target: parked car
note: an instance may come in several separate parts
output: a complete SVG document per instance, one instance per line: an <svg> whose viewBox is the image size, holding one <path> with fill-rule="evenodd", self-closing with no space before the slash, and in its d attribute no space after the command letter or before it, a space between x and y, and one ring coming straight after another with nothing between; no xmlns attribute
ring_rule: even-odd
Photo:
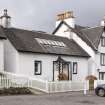
<svg viewBox="0 0 105 105"><path fill-rule="evenodd" d="M95 88L95 92L97 96L105 97L105 84L101 84L103 85L99 85Z"/></svg>

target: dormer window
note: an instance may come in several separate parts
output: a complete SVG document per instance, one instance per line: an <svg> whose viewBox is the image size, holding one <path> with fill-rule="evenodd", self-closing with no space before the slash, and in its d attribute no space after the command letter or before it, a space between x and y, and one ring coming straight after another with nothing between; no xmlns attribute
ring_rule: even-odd
<svg viewBox="0 0 105 105"><path fill-rule="evenodd" d="M102 37L101 40L101 46L104 47L105 47L105 37Z"/></svg>
<svg viewBox="0 0 105 105"><path fill-rule="evenodd" d="M42 45L44 45L49 46L47 45L54 47L66 47L66 44L63 42L59 41L49 40L45 39L35 38L38 42L39 43Z"/></svg>

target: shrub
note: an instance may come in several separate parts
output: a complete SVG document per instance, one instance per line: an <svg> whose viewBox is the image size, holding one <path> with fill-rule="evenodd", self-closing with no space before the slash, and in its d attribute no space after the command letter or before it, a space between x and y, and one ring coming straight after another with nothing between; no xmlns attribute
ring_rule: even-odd
<svg viewBox="0 0 105 105"><path fill-rule="evenodd" d="M33 94L29 89L24 87L20 88L17 88L11 87L9 88L4 88L0 90L0 95L13 95L24 94L22 95L29 94Z"/></svg>

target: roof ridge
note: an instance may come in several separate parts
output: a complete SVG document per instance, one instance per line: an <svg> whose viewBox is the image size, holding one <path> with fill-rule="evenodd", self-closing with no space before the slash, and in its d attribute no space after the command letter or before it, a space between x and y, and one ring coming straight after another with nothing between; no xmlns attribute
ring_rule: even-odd
<svg viewBox="0 0 105 105"><path fill-rule="evenodd" d="M93 29L93 28L104 27L102 26L96 26L92 27L88 27L80 30L82 30Z"/></svg>
<svg viewBox="0 0 105 105"><path fill-rule="evenodd" d="M19 28L12 27L8 29L17 29L18 30L31 32L36 33L40 33L41 34L53 36L65 39L69 39L67 38L62 36L58 36L50 33L41 33L37 31L33 30L29 30L20 28Z"/></svg>

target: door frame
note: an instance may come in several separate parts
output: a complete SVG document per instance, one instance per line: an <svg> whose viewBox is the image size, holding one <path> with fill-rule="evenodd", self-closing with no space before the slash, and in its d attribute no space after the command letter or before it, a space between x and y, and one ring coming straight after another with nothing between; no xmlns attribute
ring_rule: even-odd
<svg viewBox="0 0 105 105"><path fill-rule="evenodd" d="M68 82L69 80L72 80L72 65L71 62L64 62L67 63L68 66ZM57 63L57 61L53 61L53 81L55 81L54 72L56 71L54 70L54 64ZM59 70L58 72L59 72L60 75L60 69ZM63 65L62 65L63 68ZM62 64L63 64L63 63ZM59 67L60 68L60 67ZM62 71L63 71L63 70Z"/></svg>

